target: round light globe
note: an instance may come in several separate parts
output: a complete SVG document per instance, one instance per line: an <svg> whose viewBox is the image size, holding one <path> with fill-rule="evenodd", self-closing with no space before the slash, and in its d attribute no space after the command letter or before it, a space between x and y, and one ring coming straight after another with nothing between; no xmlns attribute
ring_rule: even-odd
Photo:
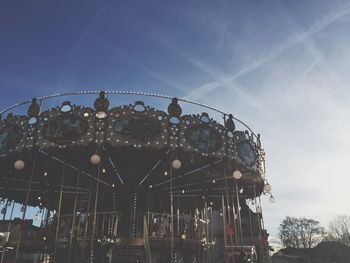
<svg viewBox="0 0 350 263"><path fill-rule="evenodd" d="M267 193L271 192L272 189L270 184L268 183L264 185L264 192L268 192Z"/></svg>
<svg viewBox="0 0 350 263"><path fill-rule="evenodd" d="M269 201L272 205L273 204L276 202L276 199L271 195L269 199Z"/></svg>
<svg viewBox="0 0 350 263"><path fill-rule="evenodd" d="M18 170L23 170L25 166L25 164L23 160L17 160L14 164L15 169Z"/></svg>
<svg viewBox="0 0 350 263"><path fill-rule="evenodd" d="M181 167L181 161L176 159L172 162L172 167L175 169L180 169Z"/></svg>
<svg viewBox="0 0 350 263"><path fill-rule="evenodd" d="M242 173L238 170L234 171L233 175L234 179L238 180L242 177Z"/></svg>
<svg viewBox="0 0 350 263"><path fill-rule="evenodd" d="M101 161L101 157L97 154L93 154L90 158L90 162L95 165L99 164Z"/></svg>

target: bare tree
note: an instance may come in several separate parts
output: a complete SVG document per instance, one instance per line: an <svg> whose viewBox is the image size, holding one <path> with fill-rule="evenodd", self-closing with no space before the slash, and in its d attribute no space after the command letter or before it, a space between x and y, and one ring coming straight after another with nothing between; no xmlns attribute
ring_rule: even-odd
<svg viewBox="0 0 350 263"><path fill-rule="evenodd" d="M333 218L330 223L328 227L328 234L327 238L333 241L337 241L350 246L350 215L338 215Z"/></svg>
<svg viewBox="0 0 350 263"><path fill-rule="evenodd" d="M312 219L302 218L296 218L287 216L280 225L279 230L279 237L284 247L303 248L310 248L315 246L322 241L324 233L324 229L320 225L318 221Z"/></svg>

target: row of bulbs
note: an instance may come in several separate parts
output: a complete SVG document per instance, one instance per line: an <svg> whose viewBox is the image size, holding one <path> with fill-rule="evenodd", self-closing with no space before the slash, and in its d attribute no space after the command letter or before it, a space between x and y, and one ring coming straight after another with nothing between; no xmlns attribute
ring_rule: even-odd
<svg viewBox="0 0 350 263"><path fill-rule="evenodd" d="M269 193L270 194L270 198L269 199L270 203L275 203L276 200L275 199L271 193L272 189L271 185L266 181L263 189L265 193ZM96 153L90 156L90 162L94 165L98 165L101 161L101 156L98 154ZM25 164L23 160L17 160L14 165L15 169L18 170L23 170L25 166ZM182 164L180 160L176 159L172 161L172 167L177 170L178 169L180 169ZM233 178L237 180L238 180L242 178L242 173L238 170L237 170L233 172Z"/></svg>

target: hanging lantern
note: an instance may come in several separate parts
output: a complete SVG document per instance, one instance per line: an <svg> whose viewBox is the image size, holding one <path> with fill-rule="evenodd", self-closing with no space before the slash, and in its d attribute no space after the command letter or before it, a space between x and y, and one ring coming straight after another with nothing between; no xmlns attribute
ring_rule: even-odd
<svg viewBox="0 0 350 263"><path fill-rule="evenodd" d="M242 173L238 170L234 171L233 175L234 179L238 180L242 177Z"/></svg>
<svg viewBox="0 0 350 263"><path fill-rule="evenodd" d="M277 201L276 200L272 194L269 199L269 201L272 205L273 204Z"/></svg>
<svg viewBox="0 0 350 263"><path fill-rule="evenodd" d="M175 169L180 169L181 167L181 161L177 159L175 159L172 163L172 167Z"/></svg>
<svg viewBox="0 0 350 263"><path fill-rule="evenodd" d="M25 164L23 160L17 160L14 164L15 169L18 170L23 170L25 166Z"/></svg>
<svg viewBox="0 0 350 263"><path fill-rule="evenodd" d="M261 213L261 209L258 205L256 208L256 213Z"/></svg>
<svg viewBox="0 0 350 263"><path fill-rule="evenodd" d="M267 182L264 186L264 192L268 192L267 193L271 192L272 189L270 184L268 183Z"/></svg>
<svg viewBox="0 0 350 263"><path fill-rule="evenodd" d="M244 190L242 187L239 191L240 194L243 194Z"/></svg>
<svg viewBox="0 0 350 263"><path fill-rule="evenodd" d="M101 161L101 157L97 154L93 154L90 158L90 162L95 165L99 164Z"/></svg>

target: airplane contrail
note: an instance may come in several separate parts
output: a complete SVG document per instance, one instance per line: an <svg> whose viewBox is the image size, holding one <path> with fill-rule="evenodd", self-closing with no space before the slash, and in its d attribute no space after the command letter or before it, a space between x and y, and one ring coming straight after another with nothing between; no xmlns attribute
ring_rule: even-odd
<svg viewBox="0 0 350 263"><path fill-rule="evenodd" d="M342 17L350 12L350 5L346 5L340 9L331 12L315 22L307 29L300 33L293 34L280 44L274 47L272 51L268 54L262 57L255 60L251 61L243 66L239 71L235 72L230 76L225 78L218 78L215 80L204 84L198 88L190 92L186 97L193 99L197 99L205 95L209 92L216 89L219 86L223 85L228 86L236 79L252 71L269 62L277 57L285 51L302 42L318 32L338 19Z"/></svg>

